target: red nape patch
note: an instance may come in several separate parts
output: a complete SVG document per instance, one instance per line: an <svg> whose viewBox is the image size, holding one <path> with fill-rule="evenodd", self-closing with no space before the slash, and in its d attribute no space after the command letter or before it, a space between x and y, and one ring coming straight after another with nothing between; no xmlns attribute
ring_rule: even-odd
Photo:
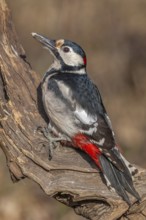
<svg viewBox="0 0 146 220"><path fill-rule="evenodd" d="M85 56L83 59L84 63L85 66L87 64L87 60Z"/></svg>
<svg viewBox="0 0 146 220"><path fill-rule="evenodd" d="M79 133L81 134L76 134L78 135L74 136L73 141L74 145L82 150L88 154L94 161L101 170L101 166L100 163L98 159L101 154L101 152L98 147L98 146L93 144L93 143L90 142L89 138L85 136L86 135Z"/></svg>

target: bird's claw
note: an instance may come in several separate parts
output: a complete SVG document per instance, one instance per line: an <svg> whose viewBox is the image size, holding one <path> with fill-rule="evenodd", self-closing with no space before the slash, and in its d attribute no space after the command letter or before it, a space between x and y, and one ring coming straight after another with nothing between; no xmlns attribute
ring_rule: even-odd
<svg viewBox="0 0 146 220"><path fill-rule="evenodd" d="M49 154L48 158L50 161L53 157L54 149L56 149L59 145L59 143L55 142L51 142L50 140L49 144L49 148L48 151L49 149Z"/></svg>
<svg viewBox="0 0 146 220"><path fill-rule="evenodd" d="M61 137L55 137L52 133L48 127L47 128L43 127L38 127L37 131L38 130L43 134L46 139L48 139L49 143L48 149L49 153L49 160L51 160L53 156L54 149L56 149L60 144L59 142L65 139Z"/></svg>

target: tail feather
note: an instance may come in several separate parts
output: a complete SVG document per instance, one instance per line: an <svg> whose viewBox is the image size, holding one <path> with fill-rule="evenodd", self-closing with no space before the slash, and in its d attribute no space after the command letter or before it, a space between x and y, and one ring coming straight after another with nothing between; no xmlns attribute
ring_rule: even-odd
<svg viewBox="0 0 146 220"><path fill-rule="evenodd" d="M128 182L127 178L125 177L123 173L118 171L117 174L118 178L121 180L121 184L124 186L125 190L135 197L137 200L140 200L140 197L138 193L135 189L133 185L133 180L132 182Z"/></svg>
<svg viewBox="0 0 146 220"><path fill-rule="evenodd" d="M133 185L132 178L131 180L130 172L127 176L128 171L124 172L121 171L110 162L104 155L100 155L99 159L101 164L102 170L104 174L110 183L111 183L111 187L113 187L120 196L130 205L131 205L131 203L127 194L126 191L130 193L132 195L138 200L140 200L140 196L139 195L136 191Z"/></svg>
<svg viewBox="0 0 146 220"><path fill-rule="evenodd" d="M108 155L106 153L102 152L99 146L95 145L83 134L78 134L73 138L73 142L75 146L86 152L94 161L96 164L100 169L102 171L108 186L114 188L117 193L130 205L131 205L130 200L127 194L128 191L131 195L133 195L137 200L141 200L139 195L134 188L132 179L131 174L120 154L116 148L112 148L112 149L109 153L110 157L108 159ZM116 161L115 165L111 159L112 158Z"/></svg>

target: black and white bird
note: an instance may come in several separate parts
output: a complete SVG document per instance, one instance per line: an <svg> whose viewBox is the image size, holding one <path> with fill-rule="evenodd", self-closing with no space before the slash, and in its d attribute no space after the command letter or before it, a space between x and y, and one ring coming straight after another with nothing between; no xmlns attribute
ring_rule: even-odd
<svg viewBox="0 0 146 220"><path fill-rule="evenodd" d="M87 153L92 159L101 171L108 187L115 191L130 205L130 200L127 192L134 196L138 201L140 198L133 185L132 175L137 171L124 157L120 152L116 144L110 120L104 106L98 89L90 79L87 74L86 69L86 55L82 48L77 44L71 41L62 39L58 40L50 40L43 36L36 33L32 33L32 36L46 47L54 57L54 61L53 63L45 74L41 83L43 105L50 122L49 127L58 140L61 139L70 141L74 147L78 148Z"/></svg>

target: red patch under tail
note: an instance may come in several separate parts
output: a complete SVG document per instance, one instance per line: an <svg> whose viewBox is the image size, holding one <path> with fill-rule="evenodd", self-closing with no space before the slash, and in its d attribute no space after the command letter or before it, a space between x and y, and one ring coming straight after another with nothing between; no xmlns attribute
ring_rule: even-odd
<svg viewBox="0 0 146 220"><path fill-rule="evenodd" d="M86 135L79 133L81 134L77 134L73 139L73 142L75 146L79 148L88 154L94 161L101 170L102 170L101 165L99 161L99 156L101 155L101 151L99 150L98 146L97 146L90 142L89 138L85 136Z"/></svg>
<svg viewBox="0 0 146 220"><path fill-rule="evenodd" d="M109 186L115 189L118 194L130 205L131 204L127 192L128 192L135 197L138 201L140 200L140 196L139 195L135 189L133 185L132 179L128 169L126 166L127 165L123 165L124 170L122 171L115 166L111 162L107 157L103 155L98 146L93 144L88 137L83 134L77 134L73 139L74 146L79 148L86 152L94 161L100 169L104 174L105 180L108 186ZM107 181L108 179L108 183Z"/></svg>

